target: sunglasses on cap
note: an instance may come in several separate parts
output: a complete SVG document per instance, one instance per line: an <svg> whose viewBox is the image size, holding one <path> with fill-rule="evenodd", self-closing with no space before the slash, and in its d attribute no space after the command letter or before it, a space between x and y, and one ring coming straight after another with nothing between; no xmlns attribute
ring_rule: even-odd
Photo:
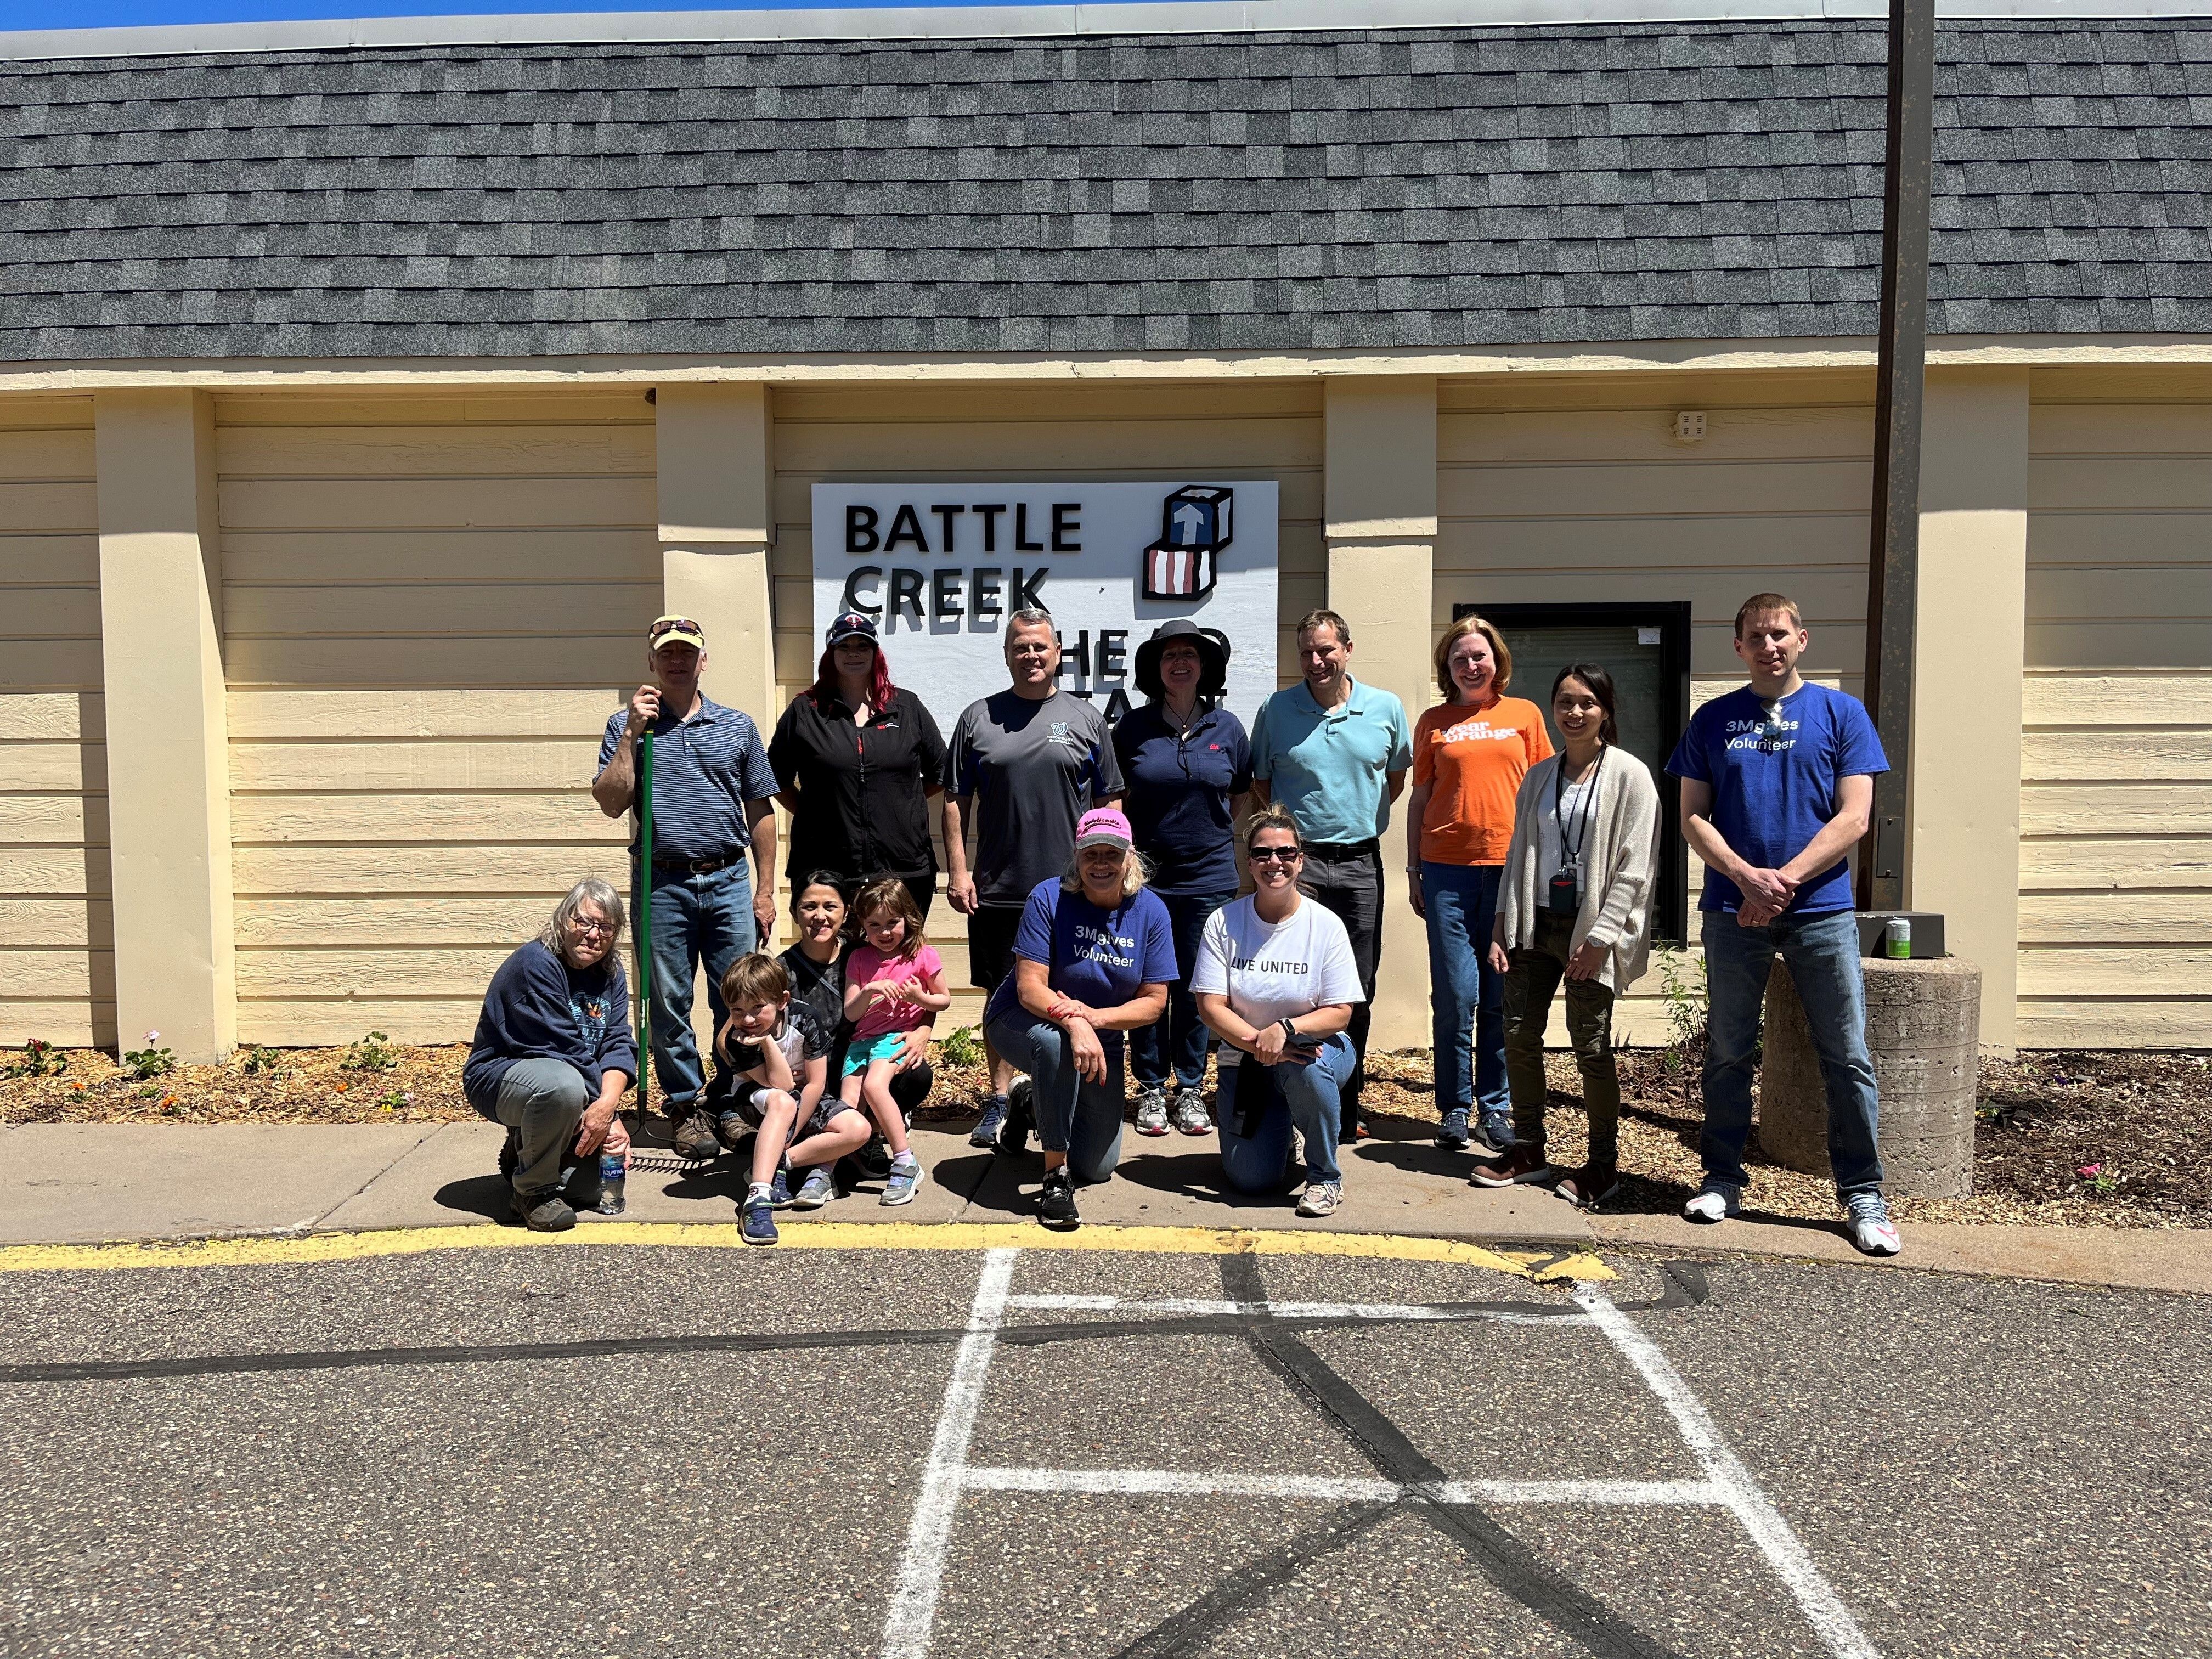
<svg viewBox="0 0 2212 1659"><path fill-rule="evenodd" d="M703 637L703 629L698 623L689 618L671 617L659 619L647 632L649 643L656 646L671 634L684 634Z"/></svg>

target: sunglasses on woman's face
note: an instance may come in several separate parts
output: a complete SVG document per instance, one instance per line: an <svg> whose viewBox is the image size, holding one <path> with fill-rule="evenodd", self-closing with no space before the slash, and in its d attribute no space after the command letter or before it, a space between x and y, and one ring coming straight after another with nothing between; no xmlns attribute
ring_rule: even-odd
<svg viewBox="0 0 2212 1659"><path fill-rule="evenodd" d="M1283 847L1257 847L1249 849L1248 860L1255 863L1278 861L1285 863L1294 862L1302 857L1301 849L1294 846Z"/></svg>

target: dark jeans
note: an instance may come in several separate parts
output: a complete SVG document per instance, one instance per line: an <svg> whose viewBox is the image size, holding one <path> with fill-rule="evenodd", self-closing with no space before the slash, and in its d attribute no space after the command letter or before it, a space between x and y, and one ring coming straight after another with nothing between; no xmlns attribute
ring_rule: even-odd
<svg viewBox="0 0 2212 1659"><path fill-rule="evenodd" d="M1510 1102L1506 1071L1504 985L1487 959L1504 866L1459 865L1424 860L1419 872L1431 966L1435 1101L1439 1110L1477 1107L1486 1113L1504 1109Z"/></svg>
<svg viewBox="0 0 2212 1659"><path fill-rule="evenodd" d="M1215 1108L1225 1182L1234 1190L1244 1193L1279 1192L1289 1180L1293 1127L1303 1142L1306 1179L1312 1183L1341 1179L1336 1158L1341 1085L1352 1069L1353 1055L1348 1039L1340 1032L1327 1039L1312 1064L1281 1063L1268 1068L1250 1054L1221 1070ZM1240 1088L1247 1080L1264 1074L1271 1080L1271 1098L1246 1135L1241 1126Z"/></svg>
<svg viewBox="0 0 2212 1659"><path fill-rule="evenodd" d="M1856 912L1844 910L1807 917L1778 916L1765 928L1741 927L1732 913L1705 912L1702 927L1710 997L1709 1042L1702 1079L1706 1120L1699 1149L1707 1178L1741 1188L1747 1182L1743 1157L1752 1116L1752 1079L1758 1064L1765 994L1776 954L1788 965L1806 1017L1824 1081L1828 1114L1828 1149L1838 1196L1879 1189L1884 1178L1877 1148L1878 1099L1875 1078L1866 1042L1863 981Z"/></svg>
<svg viewBox="0 0 2212 1659"><path fill-rule="evenodd" d="M1102 1183L1110 1177L1119 1162L1123 1124L1124 1082L1121 1045L1106 1046L1107 1071L1103 1084L1083 1079L1069 1056L1064 1031L1018 1006L988 1024L988 1034L998 1054L1030 1077L1036 1126L1042 1147L1066 1155L1071 1178L1078 1185Z"/></svg>
<svg viewBox="0 0 2212 1659"><path fill-rule="evenodd" d="M1505 1066L1510 1079L1515 1142L1541 1158L1546 1149L1544 1041L1554 994L1565 984L1568 1029L1582 1081L1589 1127L1589 1167L1611 1171L1618 1167L1618 1131L1620 1095L1610 1030L1615 994L1597 980L1565 980L1573 919L1539 915L1531 946L1513 951L1504 988Z"/></svg>
<svg viewBox="0 0 2212 1659"><path fill-rule="evenodd" d="M1164 1087L1171 1072L1181 1091L1194 1093L1201 1085L1205 1070L1208 1034L1199 1017L1196 1002L1188 986L1207 918L1237 896L1232 893L1192 896L1158 895L1168 909L1172 931L1176 974L1170 986L1169 1009L1154 1026L1132 1030L1128 1034L1130 1066L1139 1089Z"/></svg>
<svg viewBox="0 0 2212 1659"><path fill-rule="evenodd" d="M1358 975L1365 1000L1353 1006L1346 1034L1358 1058L1342 1092L1343 1130L1348 1135L1352 1127L1365 1078L1364 1063L1383 928L1383 880L1380 841L1372 840L1357 844L1309 843L1299 883L1301 891L1338 916L1346 926Z"/></svg>
<svg viewBox="0 0 2212 1659"><path fill-rule="evenodd" d="M743 860L706 875L656 867L653 872L650 906L653 981L649 1002L654 1072L672 1113L687 1110L702 1091L705 1078L692 1024L695 979L702 964L706 969L710 1009L717 1030L728 1014L720 993L720 977L738 957L754 951L757 935L750 872Z"/></svg>

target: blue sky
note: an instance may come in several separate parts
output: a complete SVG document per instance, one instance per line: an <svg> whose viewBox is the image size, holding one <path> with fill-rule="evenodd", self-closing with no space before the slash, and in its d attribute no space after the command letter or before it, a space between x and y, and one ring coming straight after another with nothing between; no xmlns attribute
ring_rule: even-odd
<svg viewBox="0 0 2212 1659"><path fill-rule="evenodd" d="M649 3L630 3L624 0L585 0L574 4L556 0L0 0L0 31L318 18L695 9L787 9L793 5L872 6L917 3L914 0L728 0L725 6L684 5L678 0L653 0ZM979 3L981 0L921 0L925 3Z"/></svg>

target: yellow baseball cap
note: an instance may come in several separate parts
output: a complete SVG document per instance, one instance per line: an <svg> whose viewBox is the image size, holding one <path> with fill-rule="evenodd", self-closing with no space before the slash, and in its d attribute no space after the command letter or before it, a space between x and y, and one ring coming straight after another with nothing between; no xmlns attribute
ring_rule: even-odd
<svg viewBox="0 0 2212 1659"><path fill-rule="evenodd" d="M690 645L703 652L706 647L703 629L696 621L678 614L665 614L656 618L648 629L648 647L653 650L672 644Z"/></svg>

